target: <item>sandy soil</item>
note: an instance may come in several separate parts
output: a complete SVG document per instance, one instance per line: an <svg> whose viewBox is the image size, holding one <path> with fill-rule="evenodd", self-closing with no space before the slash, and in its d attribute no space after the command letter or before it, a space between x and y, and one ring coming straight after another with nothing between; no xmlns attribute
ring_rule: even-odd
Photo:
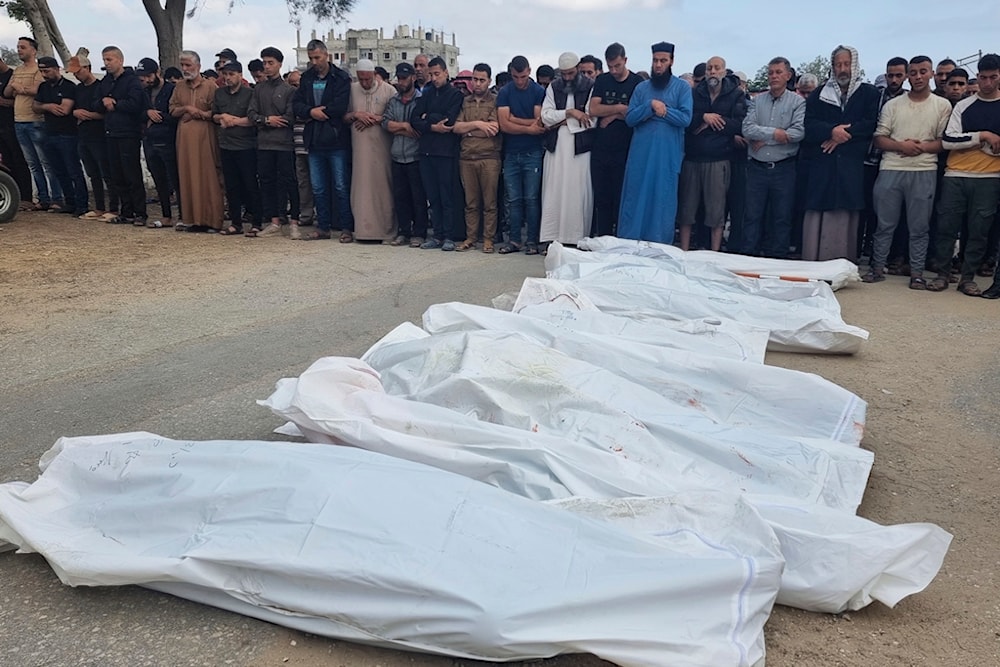
<svg viewBox="0 0 1000 667"><path fill-rule="evenodd" d="M935 522L956 536L941 573L928 589L891 609L875 604L861 611L832 616L776 607L766 629L769 667L799 666L1000 665L1000 605L997 584L1000 555L997 395L1000 391L1000 361L996 342L1000 303L966 297L952 290L939 294L910 291L901 277L876 285L854 285L838 293L847 322L869 329L872 340L854 358L769 354L768 363L818 373L860 395L869 402L869 419L863 446L875 452L876 460L861 514L881 523ZM0 351L0 378L23 383L55 356L63 364L83 363L57 349L35 350L24 341L45 339L48 331L68 332L77 321L100 321L124 310L140 319L178 309L191 321L199 306L201 288L221 284L258 285L281 267L305 267L330 249L323 244L304 244L301 251L289 253L287 241L230 239L82 222L50 214L29 214L0 229ZM468 665L472 662L363 647L279 629L265 634L242 664L375 667ZM356 245L341 254L350 270L358 272L382 249ZM570 656L543 662L560 667L607 664L589 656ZM139 345L125 337L92 354L115 355L120 345ZM278 299L264 304L278 313L289 306ZM481 257L463 261L497 262L496 258ZM540 263L523 270L541 274ZM480 303L491 295L476 294Z"/></svg>

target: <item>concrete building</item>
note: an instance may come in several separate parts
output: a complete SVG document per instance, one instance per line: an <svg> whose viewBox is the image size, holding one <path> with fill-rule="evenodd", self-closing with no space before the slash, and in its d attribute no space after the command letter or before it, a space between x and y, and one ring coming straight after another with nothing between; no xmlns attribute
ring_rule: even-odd
<svg viewBox="0 0 1000 667"><path fill-rule="evenodd" d="M413 29L406 25L399 25L394 28L392 36L387 39L383 29L348 29L346 33L336 34L331 30L324 36L318 37L314 29L310 39L321 39L325 42L334 62L354 74L354 67L359 59L370 59L393 74L395 65L401 62L412 62L416 55L421 53L443 57L448 66L449 74L453 77L459 73L458 60L460 50L456 44L454 32L447 41L445 32L426 30L419 26ZM309 67L306 45L302 43L300 32L297 31L296 62L300 70Z"/></svg>

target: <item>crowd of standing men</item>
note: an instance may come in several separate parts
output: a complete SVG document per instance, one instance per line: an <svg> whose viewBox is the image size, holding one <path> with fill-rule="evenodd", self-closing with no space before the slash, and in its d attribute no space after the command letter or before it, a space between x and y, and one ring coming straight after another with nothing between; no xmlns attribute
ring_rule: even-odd
<svg viewBox="0 0 1000 667"><path fill-rule="evenodd" d="M284 54L270 46L247 66L255 83L248 82L233 50L222 50L213 68L203 71L198 53L184 50L177 69L165 72L149 57L127 68L121 50L109 45L101 54L106 76L97 80L85 52L66 64L79 83L64 79L58 60L38 56L33 38L18 40L19 68L0 65L0 149L28 203L37 192L36 209L59 209L85 219L233 235L306 239L368 240L427 249L492 252L542 254L551 241L574 244L585 236L602 234L706 248L785 258L794 247L804 260L871 257L866 282L883 281L894 252L909 262L910 288L941 291L953 280L964 294L1000 299L1000 279L983 294L973 279L995 260L997 240L992 234L1000 190L1000 57L990 54L980 60L973 93L968 73L945 60L935 68L929 56L891 59L877 86L863 82L856 49L842 45L833 50L829 80L795 76L788 60L777 56L768 65L768 90L750 98L744 76L727 69L725 59L714 56L689 75L673 75L674 45L663 41L652 46L649 74L632 72L622 44L610 44L603 59L567 52L534 74L526 58L516 55L494 81L491 67L483 62L451 81L445 60L424 54L396 66L394 84L388 72L363 59L355 67L355 79L333 62L322 40L308 43L309 69L282 74ZM162 216L148 216L140 149L156 187ZM961 238L960 264L952 277L954 245ZM929 282L922 276L927 266L939 274Z"/></svg>

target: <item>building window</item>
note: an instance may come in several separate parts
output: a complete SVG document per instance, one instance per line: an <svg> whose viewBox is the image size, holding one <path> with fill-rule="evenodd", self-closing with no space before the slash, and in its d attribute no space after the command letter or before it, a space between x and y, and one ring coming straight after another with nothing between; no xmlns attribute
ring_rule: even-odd
<svg viewBox="0 0 1000 667"><path fill-rule="evenodd" d="M383 55L383 60L388 61L391 59L391 54L388 52L384 52Z"/></svg>
<svg viewBox="0 0 1000 667"><path fill-rule="evenodd" d="M450 64L451 66L455 66L456 63L455 58L450 58Z"/></svg>
<svg viewBox="0 0 1000 667"><path fill-rule="evenodd" d="M401 59L402 61L406 61L408 60L408 56L407 52L401 52Z"/></svg>

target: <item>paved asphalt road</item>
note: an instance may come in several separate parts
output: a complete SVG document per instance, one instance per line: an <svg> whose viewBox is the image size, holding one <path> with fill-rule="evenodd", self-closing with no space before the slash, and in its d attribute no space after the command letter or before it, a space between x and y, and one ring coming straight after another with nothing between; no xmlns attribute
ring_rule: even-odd
<svg viewBox="0 0 1000 667"><path fill-rule="evenodd" d="M206 276L178 281L177 289L150 296L95 304L89 312L52 316L31 330L0 334L0 481L35 479L38 458L60 436L144 430L179 438L279 439L270 432L282 422L253 402L268 395L277 378L297 375L318 357L332 354L355 356L404 319L416 322L429 304L454 300L486 304L497 294L518 289L524 275L543 275L541 258L415 251L357 244L348 248L297 246L302 253L262 257L243 266L220 267L205 287ZM271 664L277 646L289 646L290 633L278 627L136 587L74 589L62 585L41 557L0 553L0 665L23 667L47 665L224 665ZM378 664L449 664L453 662L385 651ZM370 658L350 658L352 646L342 656L332 652L330 665L369 664ZM336 251L335 260L316 260L328 249Z"/></svg>

